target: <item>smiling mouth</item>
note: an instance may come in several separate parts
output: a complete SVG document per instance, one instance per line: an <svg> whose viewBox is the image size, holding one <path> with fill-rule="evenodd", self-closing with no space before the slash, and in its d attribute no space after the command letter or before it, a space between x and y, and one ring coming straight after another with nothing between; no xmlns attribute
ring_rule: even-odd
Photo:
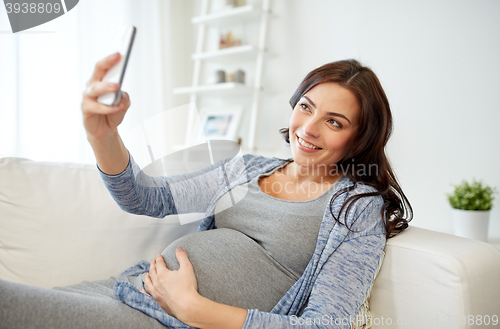
<svg viewBox="0 0 500 329"><path fill-rule="evenodd" d="M312 149L321 149L321 148L309 143L305 141L301 138L298 135L297 137L298 143L307 148Z"/></svg>

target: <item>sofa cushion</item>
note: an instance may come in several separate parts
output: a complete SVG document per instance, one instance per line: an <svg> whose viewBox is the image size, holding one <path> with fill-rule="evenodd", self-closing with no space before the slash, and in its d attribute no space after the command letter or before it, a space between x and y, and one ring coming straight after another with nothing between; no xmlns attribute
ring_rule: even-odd
<svg viewBox="0 0 500 329"><path fill-rule="evenodd" d="M161 219L139 216L126 213L119 208L109 194L102 182L95 165L41 162L18 158L2 158L0 162L0 279L46 287L70 285L86 280L106 279L117 275L127 268L143 260L148 261L153 258L174 240L186 234L195 232L199 222L180 225L178 217L174 215Z"/></svg>

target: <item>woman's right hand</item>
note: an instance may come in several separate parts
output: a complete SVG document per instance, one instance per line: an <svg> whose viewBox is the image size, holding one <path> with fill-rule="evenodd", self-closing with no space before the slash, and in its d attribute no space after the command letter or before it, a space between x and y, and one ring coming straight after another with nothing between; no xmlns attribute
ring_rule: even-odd
<svg viewBox="0 0 500 329"><path fill-rule="evenodd" d="M120 59L121 55L117 53L107 57L96 63L93 74L87 84L87 88L83 93L83 97L81 106L83 117L84 126L86 130L87 137L97 141L107 137L117 132L117 127L122 121L126 112L130 106L130 100L128 94L122 91L122 97L118 106L110 106L99 103L96 99L101 95L112 92L116 92L119 88L119 84L112 84L101 81L107 71L115 65Z"/></svg>

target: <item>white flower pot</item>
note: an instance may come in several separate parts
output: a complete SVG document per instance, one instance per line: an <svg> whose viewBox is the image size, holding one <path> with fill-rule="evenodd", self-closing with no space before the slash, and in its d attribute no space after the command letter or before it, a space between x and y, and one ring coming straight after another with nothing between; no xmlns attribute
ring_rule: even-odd
<svg viewBox="0 0 500 329"><path fill-rule="evenodd" d="M490 211L476 211L466 210L452 209L452 216L454 228L455 235L467 238L474 239L482 241L487 242Z"/></svg>

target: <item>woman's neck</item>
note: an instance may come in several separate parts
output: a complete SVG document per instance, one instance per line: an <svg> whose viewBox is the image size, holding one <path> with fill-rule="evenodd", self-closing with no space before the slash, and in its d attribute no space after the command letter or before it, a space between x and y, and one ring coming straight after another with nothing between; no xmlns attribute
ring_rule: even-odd
<svg viewBox="0 0 500 329"><path fill-rule="evenodd" d="M342 175L339 173L333 176L326 170L320 166L301 166L297 165L293 160L285 166L282 170L283 174L289 177L289 179L298 185L307 184L327 184L331 185Z"/></svg>

